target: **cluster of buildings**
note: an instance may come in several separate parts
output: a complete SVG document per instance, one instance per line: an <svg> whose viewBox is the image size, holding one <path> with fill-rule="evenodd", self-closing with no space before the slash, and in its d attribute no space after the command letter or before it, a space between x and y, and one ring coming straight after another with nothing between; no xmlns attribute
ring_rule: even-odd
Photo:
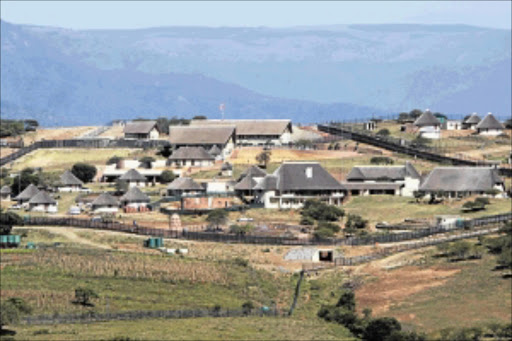
<svg viewBox="0 0 512 341"><path fill-rule="evenodd" d="M441 136L441 130L474 130L478 135L491 136L496 136L502 134L505 128L503 124L497 120L493 114L489 112L482 120L475 112L464 120L448 120L434 116L431 112L427 110L419 117L414 121L413 125L420 136L431 139L439 139Z"/></svg>

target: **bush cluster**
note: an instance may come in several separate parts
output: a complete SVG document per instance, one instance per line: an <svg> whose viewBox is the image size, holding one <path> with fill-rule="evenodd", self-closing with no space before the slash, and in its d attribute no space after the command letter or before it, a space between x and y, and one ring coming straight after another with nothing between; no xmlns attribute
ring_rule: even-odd
<svg viewBox="0 0 512 341"><path fill-rule="evenodd" d="M380 164L389 165L394 164L394 162L392 158L383 156L375 156L370 159L370 163L380 165Z"/></svg>
<svg viewBox="0 0 512 341"><path fill-rule="evenodd" d="M327 321L337 323L342 325L348 329L356 336L366 341L421 341L426 340L426 336L410 332L403 332L401 325L395 318L390 317L372 318L370 309L364 309L364 315L362 318L357 315L355 297L353 291L348 290L343 292L336 305L322 305L317 315Z"/></svg>

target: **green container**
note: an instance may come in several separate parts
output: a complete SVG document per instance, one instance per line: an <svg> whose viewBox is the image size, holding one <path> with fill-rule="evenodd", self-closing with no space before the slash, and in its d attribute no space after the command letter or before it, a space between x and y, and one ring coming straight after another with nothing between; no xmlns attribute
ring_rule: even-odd
<svg viewBox="0 0 512 341"><path fill-rule="evenodd" d="M20 244L21 240L21 239L20 235L13 235L14 239L14 243L19 244Z"/></svg>
<svg viewBox="0 0 512 341"><path fill-rule="evenodd" d="M0 238L0 243L5 244L8 242L8 235L1 235Z"/></svg>
<svg viewBox="0 0 512 341"><path fill-rule="evenodd" d="M156 247L163 247L163 240L160 236L160 238L156 238Z"/></svg>
<svg viewBox="0 0 512 341"><path fill-rule="evenodd" d="M27 242L26 248L29 249L35 249L36 245L35 247L35 243L31 242Z"/></svg>
<svg viewBox="0 0 512 341"><path fill-rule="evenodd" d="M154 238L150 238L149 241L149 248L155 248L156 246L156 242Z"/></svg>

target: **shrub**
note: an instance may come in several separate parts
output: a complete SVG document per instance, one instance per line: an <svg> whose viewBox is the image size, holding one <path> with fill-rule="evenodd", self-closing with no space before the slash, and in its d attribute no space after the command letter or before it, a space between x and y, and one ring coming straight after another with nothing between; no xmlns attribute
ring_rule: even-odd
<svg viewBox="0 0 512 341"><path fill-rule="evenodd" d="M160 182L163 184L171 183L176 177L176 176L173 171L168 170L166 170L162 172L160 176Z"/></svg>
<svg viewBox="0 0 512 341"><path fill-rule="evenodd" d="M75 289L75 300L72 302L83 306L94 306L91 301L91 299L100 297L93 290L89 288L78 287L80 288Z"/></svg>
<svg viewBox="0 0 512 341"><path fill-rule="evenodd" d="M254 305L252 301L246 301L246 302L242 304L242 308L244 315L246 315L250 314L253 309L254 309Z"/></svg>
<svg viewBox="0 0 512 341"><path fill-rule="evenodd" d="M237 257L233 259L234 264L238 266L244 267L248 267L249 263L248 260L238 257Z"/></svg>
<svg viewBox="0 0 512 341"><path fill-rule="evenodd" d="M117 156L112 156L114 157L109 158L106 163L107 165L118 164L120 161L125 160L121 157Z"/></svg>
<svg viewBox="0 0 512 341"><path fill-rule="evenodd" d="M96 176L97 172L97 170L95 166L84 163L77 163L72 166L71 172L78 178L85 183L92 181L95 176Z"/></svg>
<svg viewBox="0 0 512 341"><path fill-rule="evenodd" d="M310 216L302 216L300 222L301 225L308 225L310 226L315 224L315 219Z"/></svg>
<svg viewBox="0 0 512 341"><path fill-rule="evenodd" d="M314 231L313 235L315 239L326 239L331 238L334 236L334 232L330 229L324 228L318 228Z"/></svg>
<svg viewBox="0 0 512 341"><path fill-rule="evenodd" d="M401 330L401 326L399 322L395 318L389 317L384 317L380 318L374 319L368 323L368 325L365 329L363 335L363 340L368 341L380 341L385 340L393 334L393 333Z"/></svg>
<svg viewBox="0 0 512 341"><path fill-rule="evenodd" d="M394 164L394 162L392 158L383 156L375 156L370 159L370 163L373 164L379 164L377 165L384 164Z"/></svg>
<svg viewBox="0 0 512 341"><path fill-rule="evenodd" d="M249 224L241 225L240 225L235 224L230 226L230 233L236 234L239 235L245 235L250 232L254 229L254 226Z"/></svg>
<svg viewBox="0 0 512 341"><path fill-rule="evenodd" d="M484 205L489 205L490 203L489 199L485 197L479 197L477 198L476 198L474 202L477 203Z"/></svg>
<svg viewBox="0 0 512 341"><path fill-rule="evenodd" d="M352 229L350 230L357 229L364 229L367 225L368 221L363 219L361 216L357 215L349 214L347 218L347 221L345 225L347 229Z"/></svg>
<svg viewBox="0 0 512 341"><path fill-rule="evenodd" d="M32 310L31 307L21 298L13 297L1 302L0 305L0 331L5 325L16 324L20 319L21 315L31 314Z"/></svg>
<svg viewBox="0 0 512 341"><path fill-rule="evenodd" d="M144 168L151 168L151 164L154 162L155 162L155 158L154 158L150 156L145 156L140 159L139 160L139 161Z"/></svg>
<svg viewBox="0 0 512 341"><path fill-rule="evenodd" d="M217 227L226 223L227 221L228 216L228 212L222 209L215 209L209 213L206 219L209 223Z"/></svg>
<svg viewBox="0 0 512 341"><path fill-rule="evenodd" d="M323 203L317 200L312 200L310 199L305 202L303 209L301 210L301 214L304 218L306 216L318 221L328 221L333 222L344 216L344 212L341 208Z"/></svg>
<svg viewBox="0 0 512 341"><path fill-rule="evenodd" d="M382 136L388 136L390 135L390 131L388 129L384 128L385 129L380 129L377 133L377 135Z"/></svg>

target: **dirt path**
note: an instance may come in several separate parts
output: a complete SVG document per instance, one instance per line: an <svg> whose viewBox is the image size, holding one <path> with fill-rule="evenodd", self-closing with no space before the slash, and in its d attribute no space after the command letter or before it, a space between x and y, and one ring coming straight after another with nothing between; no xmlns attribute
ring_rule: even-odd
<svg viewBox="0 0 512 341"><path fill-rule="evenodd" d="M48 231L52 233L61 235L67 238L71 241L77 243L94 247L104 249L112 249L110 245L106 244L97 243L79 236L72 230L68 228L59 227L39 226L30 226L30 229L39 230L43 230Z"/></svg>

